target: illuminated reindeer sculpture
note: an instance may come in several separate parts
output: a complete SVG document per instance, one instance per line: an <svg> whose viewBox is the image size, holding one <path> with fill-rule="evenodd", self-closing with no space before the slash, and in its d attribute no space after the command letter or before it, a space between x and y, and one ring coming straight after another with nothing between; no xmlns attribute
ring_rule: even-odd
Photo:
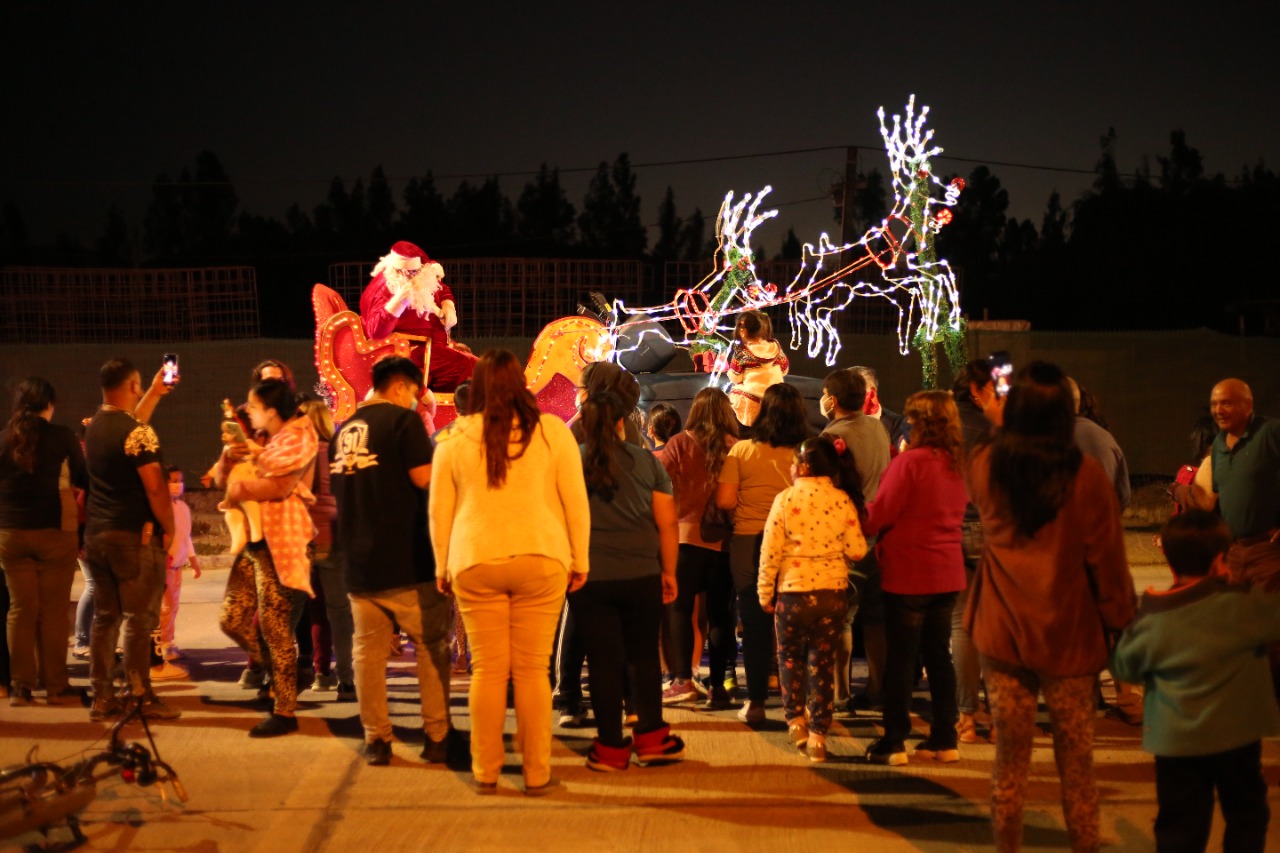
<svg viewBox="0 0 1280 853"><path fill-rule="evenodd" d="M811 358L823 351L827 365L832 365L841 346L834 322L835 315L857 297L883 298L897 306L899 350L905 355L913 341L925 355L927 376L934 343L963 335L955 277L946 261L935 258L933 236L952 219L952 209L965 183L958 177L947 185L932 174L930 159L943 151L932 143L934 131L924 129L929 108L915 112L914 95L906 107L905 118L895 115L887 126L883 109L877 112L890 164L895 202L888 216L853 243L835 246L824 232L816 245L804 244L800 272L784 287L759 281L750 242L754 229L777 214L777 210L758 211L770 187L735 201L732 191L724 199L717 218L718 247L713 271L697 285L677 291L670 303L646 308L630 308L620 300L613 302L607 325L613 340L631 328L654 321L676 321L682 334L674 343L690 347L699 366L714 379L722 369L734 315L745 310L787 305L791 331L791 349L805 348ZM869 267L879 269L879 281L849 281L854 274Z"/></svg>

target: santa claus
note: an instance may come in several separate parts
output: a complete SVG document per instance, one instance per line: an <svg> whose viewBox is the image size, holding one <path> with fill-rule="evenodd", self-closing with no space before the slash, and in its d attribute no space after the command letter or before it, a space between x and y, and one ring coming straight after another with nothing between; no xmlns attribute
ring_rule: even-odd
<svg viewBox="0 0 1280 853"><path fill-rule="evenodd" d="M402 241L395 243L373 269L372 279L360 299L360 313L366 336L371 339L383 338L393 332L430 340L430 363L423 365L424 346L413 345L410 358L426 370L428 388L436 391L451 392L472 374L476 358L466 346L451 340L450 331L457 323L456 305L450 288L443 283L444 271L440 264L433 262L422 249L410 242Z"/></svg>

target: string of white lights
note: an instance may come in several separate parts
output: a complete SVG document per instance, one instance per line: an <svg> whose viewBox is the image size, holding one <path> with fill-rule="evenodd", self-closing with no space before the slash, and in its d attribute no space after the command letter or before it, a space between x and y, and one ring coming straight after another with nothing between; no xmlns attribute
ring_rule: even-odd
<svg viewBox="0 0 1280 853"><path fill-rule="evenodd" d="M920 256L935 233L951 221L964 181L958 177L946 185L931 173L930 161L944 150L933 143L934 129L926 129L928 106L916 113L913 94L903 115L894 114L888 124L883 107L876 112L892 175L893 204L889 214L854 243L835 245L824 231L815 244L803 244L801 271L783 288L759 280L750 241L755 230L779 212L759 209L771 186L736 200L732 191L725 196L717 218L717 246L712 271L696 286L680 289L667 304L633 309L620 300L613 301L607 327L615 358L640 346L646 336L663 334L654 323L678 324L681 333L669 336L677 346L697 345L714 355L709 381L716 382L724 368L732 334L732 318L743 311L787 305L793 351L803 347L811 358L822 352L826 363L833 366L841 345L834 318L857 298L882 298L894 303L899 315L897 331L900 352L906 354L915 334L932 343L944 325L959 329L960 306L954 273L945 259L927 260ZM853 274L873 266L879 269L880 281L848 281ZM619 350L619 336L627 334L627 345ZM949 306L945 318L940 317L944 305Z"/></svg>

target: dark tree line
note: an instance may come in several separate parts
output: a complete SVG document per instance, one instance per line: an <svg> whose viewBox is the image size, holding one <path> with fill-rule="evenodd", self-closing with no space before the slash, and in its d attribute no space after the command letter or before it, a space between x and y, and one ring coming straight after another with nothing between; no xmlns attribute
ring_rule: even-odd
<svg viewBox="0 0 1280 853"><path fill-rule="evenodd" d="M175 177L157 175L143 222L131 226L117 206L108 210L100 236L89 247L67 236L40 247L29 242L20 210L10 202L0 210L0 265L153 266L251 265L257 268L266 334L306 334L306 318L294 309L311 282L325 280L328 263L380 256L395 239L429 240L428 251L442 258L498 256L642 259L657 262L656 287L662 291L661 261L710 259L715 218L696 208L682 216L669 186L658 206L652 246L640 213L641 201L627 153L600 164L578 206L568 199L557 169L545 165L511 198L496 177L463 182L447 197L430 172L410 179L398 198L381 166L350 184L335 176L323 200L309 208L295 202L280 219L242 210L232 180L214 154L204 151ZM1260 317L1276 317L1276 275L1265 258L1272 213L1280 203L1280 179L1262 164L1243 169L1236 178L1205 174L1202 157L1179 130L1172 133L1168 155L1123 176L1115 158L1115 130L1102 138L1094 186L1072 202L1053 192L1039 223L1008 216L1009 198L998 177L983 165L970 172L952 223L940 232L937 252L951 262L961 280L964 310L973 318L1028 319L1037 328L1108 329L1206 326L1235 329L1242 313L1264 331ZM856 234L884 218L888 199L884 177L875 170L859 176L852 214ZM802 239L788 229L775 257L800 258Z"/></svg>
<svg viewBox="0 0 1280 853"><path fill-rule="evenodd" d="M973 318L1029 319L1035 327L1065 329L1154 329L1204 326L1232 331L1244 326L1247 332L1280 333L1276 272L1265 253L1274 227L1269 218L1280 204L1280 178L1262 164L1242 168L1235 178L1205 174L1201 152L1188 145L1183 131L1171 132L1169 154L1158 158L1154 172L1146 163L1123 178L1115 159L1114 129L1101 138L1094 186L1070 204L1053 192L1039 224L1007 216L1008 196L995 175L981 165L970 174L951 223L938 236L939 253L955 266L961 278L965 311Z"/></svg>

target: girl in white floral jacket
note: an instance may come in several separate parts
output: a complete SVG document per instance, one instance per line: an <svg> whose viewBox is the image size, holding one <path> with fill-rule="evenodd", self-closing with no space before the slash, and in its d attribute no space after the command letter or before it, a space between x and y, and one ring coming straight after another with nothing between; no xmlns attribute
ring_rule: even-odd
<svg viewBox="0 0 1280 853"><path fill-rule="evenodd" d="M848 564L865 556L867 548L859 517L863 512L861 483L844 440L825 435L806 440L798 447L792 469L794 485L782 491L774 501L764 531L758 589L762 609L775 614L780 676L786 719L793 745L805 750L811 762L826 761L825 737L833 714L834 686L834 656L847 609Z"/></svg>

